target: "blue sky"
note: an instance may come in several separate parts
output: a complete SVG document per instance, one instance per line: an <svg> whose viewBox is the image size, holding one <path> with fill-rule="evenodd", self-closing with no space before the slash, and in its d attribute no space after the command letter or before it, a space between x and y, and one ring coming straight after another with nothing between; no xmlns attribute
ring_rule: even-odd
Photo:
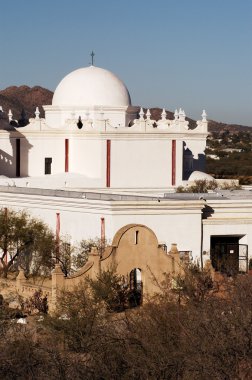
<svg viewBox="0 0 252 380"><path fill-rule="evenodd" d="M13 85L39 85L54 90L61 79L74 69L88 65L91 59L89 54L93 49L95 53L95 65L111 70L123 80L129 89L133 104L148 107L157 106L172 110L178 107L184 108L188 116L199 118L204 107L210 119L226 122L252 125L252 43L252 0L87 0L0 0L0 29L1 43L0 66L0 89Z"/></svg>

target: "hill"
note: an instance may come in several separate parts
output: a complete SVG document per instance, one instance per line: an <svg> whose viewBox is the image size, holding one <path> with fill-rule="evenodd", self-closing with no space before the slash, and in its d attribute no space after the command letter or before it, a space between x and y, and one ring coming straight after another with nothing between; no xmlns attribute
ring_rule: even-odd
<svg viewBox="0 0 252 380"><path fill-rule="evenodd" d="M208 123L208 128L210 132L223 132L228 130L230 133L247 132L252 132L252 127L250 126L246 126L234 124L228 124L215 121L211 120L209 120Z"/></svg>
<svg viewBox="0 0 252 380"><path fill-rule="evenodd" d="M24 110L26 114L27 118L34 117L34 113L37 106L38 106L41 113L40 116L44 118L44 111L41 105L51 104L52 100L53 92L40 86L30 87L24 85L19 87L15 86L12 86L0 91L0 105L7 114L10 108L13 114L13 118L19 120L22 110Z"/></svg>

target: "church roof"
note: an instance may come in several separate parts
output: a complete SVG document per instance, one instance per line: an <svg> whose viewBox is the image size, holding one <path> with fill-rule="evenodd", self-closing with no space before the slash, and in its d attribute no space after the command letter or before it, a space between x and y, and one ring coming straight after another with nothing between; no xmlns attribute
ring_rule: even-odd
<svg viewBox="0 0 252 380"><path fill-rule="evenodd" d="M105 106L118 107L131 105L131 101L129 93L125 85L116 75L109 71L95 66L90 66L75 70L62 79L55 91L52 102L52 106L65 106L82 107Z"/></svg>

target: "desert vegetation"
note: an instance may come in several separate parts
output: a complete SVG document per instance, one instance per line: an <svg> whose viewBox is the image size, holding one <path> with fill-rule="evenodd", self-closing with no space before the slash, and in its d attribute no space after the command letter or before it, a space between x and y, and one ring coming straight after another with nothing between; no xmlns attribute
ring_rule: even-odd
<svg viewBox="0 0 252 380"><path fill-rule="evenodd" d="M210 134L207 140L206 157L206 171L217 179L223 179L228 178L239 179L240 183L246 185L252 183L252 171L251 167L252 153L252 132L251 128L247 128L246 130L240 129L232 131L228 129L217 129Z"/></svg>
<svg viewBox="0 0 252 380"><path fill-rule="evenodd" d="M233 181L225 182L218 184L216 180L208 180L205 179L201 180L195 180L193 184L186 186L179 186L176 188L176 192L179 193L206 193L210 190L215 190L219 189L226 190L237 190L241 188L241 186L235 183L237 182Z"/></svg>
<svg viewBox="0 0 252 380"><path fill-rule="evenodd" d="M215 282L207 270L200 270L196 265L190 265L185 268L185 275L176 278L166 277L160 284L160 292L144 302L143 307L129 308L125 300L128 296L127 289L122 293L123 278L116 274L115 268L98 276L96 280L83 282L71 292L62 292L57 313L45 317L43 322L36 322L36 315L28 324L17 329L10 316L7 305L2 302L0 308L1 339L0 344L0 379L7 379L144 379L239 379L243 380L251 378L252 364L252 276L243 275ZM124 307L118 307L122 298Z"/></svg>

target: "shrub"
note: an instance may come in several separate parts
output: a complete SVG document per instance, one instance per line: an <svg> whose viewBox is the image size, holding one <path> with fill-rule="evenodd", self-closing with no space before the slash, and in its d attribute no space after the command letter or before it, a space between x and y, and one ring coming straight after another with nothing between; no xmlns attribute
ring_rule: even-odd
<svg viewBox="0 0 252 380"><path fill-rule="evenodd" d="M111 312L119 312L125 310L129 305L129 300L131 296L131 293L129 288L129 284L125 282L124 276L120 275L116 272L116 267L111 267L106 270L102 270L95 280L89 279L88 283L91 289L95 302L104 302L108 311Z"/></svg>
<svg viewBox="0 0 252 380"><path fill-rule="evenodd" d="M39 290L34 292L33 296L28 299L24 301L23 306L24 310L30 314L34 312L35 311L37 311L41 313L46 314L48 313L48 303L47 296L43 296L42 290L40 288Z"/></svg>

